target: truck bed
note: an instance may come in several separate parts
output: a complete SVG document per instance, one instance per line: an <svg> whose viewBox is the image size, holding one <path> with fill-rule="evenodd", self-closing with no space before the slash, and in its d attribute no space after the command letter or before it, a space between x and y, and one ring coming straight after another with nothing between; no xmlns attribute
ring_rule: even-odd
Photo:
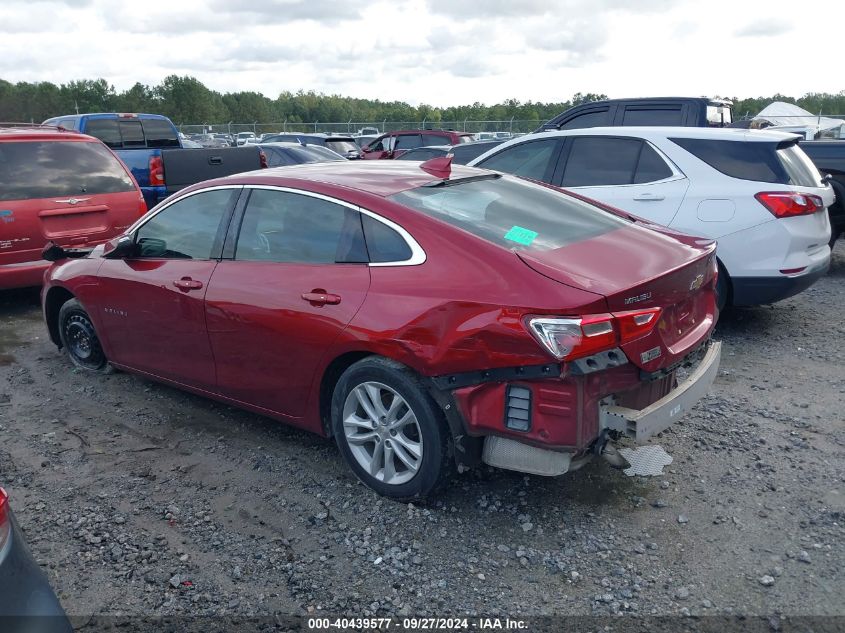
<svg viewBox="0 0 845 633"><path fill-rule="evenodd" d="M239 173L261 169L260 149L254 145L234 148L186 149L166 149L161 151L164 170L166 190L168 195L198 182Z"/></svg>

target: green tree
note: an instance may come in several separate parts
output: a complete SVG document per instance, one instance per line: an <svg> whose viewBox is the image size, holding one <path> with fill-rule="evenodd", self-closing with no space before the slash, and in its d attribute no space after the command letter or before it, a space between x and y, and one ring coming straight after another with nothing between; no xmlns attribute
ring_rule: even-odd
<svg viewBox="0 0 845 633"><path fill-rule="evenodd" d="M161 84L153 89L153 94L160 102L160 113L166 115L176 124L222 123L231 120L229 111L219 93L210 90L198 80L188 76L180 77L176 75L170 75L163 80Z"/></svg>

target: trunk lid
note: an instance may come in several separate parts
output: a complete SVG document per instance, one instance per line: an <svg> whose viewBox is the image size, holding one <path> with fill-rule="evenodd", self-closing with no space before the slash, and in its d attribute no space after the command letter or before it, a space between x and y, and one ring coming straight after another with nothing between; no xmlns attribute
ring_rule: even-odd
<svg viewBox="0 0 845 633"><path fill-rule="evenodd" d="M712 241L692 238L632 225L553 250L516 252L521 261L537 272L558 282L605 296L609 312L617 313L656 307L662 308L656 324L647 335L621 346L631 362L650 373L676 363L707 339L716 321L715 285L716 281L715 245Z"/></svg>
<svg viewBox="0 0 845 633"><path fill-rule="evenodd" d="M33 200L0 202L0 265L36 261L41 258L41 251L47 242L52 241L64 247L85 247L100 243L120 233L131 225L139 216L139 194L135 191L121 193L81 195L77 197L51 198Z"/></svg>
<svg viewBox="0 0 845 633"><path fill-rule="evenodd" d="M98 141L74 134L62 134L52 138L31 136L0 142L0 265L40 261L42 248L50 240L64 247L82 247L105 241L126 229L140 216L143 199L138 186L114 154Z"/></svg>

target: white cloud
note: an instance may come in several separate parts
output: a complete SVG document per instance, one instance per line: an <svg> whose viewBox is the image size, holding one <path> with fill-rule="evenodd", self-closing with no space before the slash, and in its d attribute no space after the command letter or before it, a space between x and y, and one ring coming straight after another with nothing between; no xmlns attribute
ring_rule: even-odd
<svg viewBox="0 0 845 633"><path fill-rule="evenodd" d="M781 18L766 17L757 19L736 31L737 37L772 37L786 34L793 30L794 26L790 21Z"/></svg>
<svg viewBox="0 0 845 633"><path fill-rule="evenodd" d="M763 13L755 3L737 2L709 11L693 0L470 0L356 0L252 0L237 5L233 0L181 0L171 3L119 3L109 0L2 0L0 8L0 78L10 81L63 81L102 77L122 90L138 82L154 85L170 74L192 75L219 92L253 90L274 97L284 90L303 90L445 106L475 102L496 103L513 97L522 101L563 101L576 92L605 93L613 97L677 94L753 96L778 92L797 95L811 91L838 92L842 87L820 60L838 58L837 38L815 37L810 48L796 46L793 14L782 0L771 0ZM845 19L845 4L806 0L800 10L807 15L824 15L826 23L837 24Z"/></svg>

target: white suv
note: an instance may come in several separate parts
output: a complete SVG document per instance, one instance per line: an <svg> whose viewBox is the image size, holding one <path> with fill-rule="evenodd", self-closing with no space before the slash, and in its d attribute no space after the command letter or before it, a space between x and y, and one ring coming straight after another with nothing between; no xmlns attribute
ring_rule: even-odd
<svg viewBox="0 0 845 633"><path fill-rule="evenodd" d="M720 265L720 304L753 305L781 300L807 288L826 272L830 261L828 208L834 201L834 192L800 148L795 134L752 130L679 127L608 127L540 132L509 141L470 161L469 165L506 172L556 185L654 222L691 234L717 239Z"/></svg>

